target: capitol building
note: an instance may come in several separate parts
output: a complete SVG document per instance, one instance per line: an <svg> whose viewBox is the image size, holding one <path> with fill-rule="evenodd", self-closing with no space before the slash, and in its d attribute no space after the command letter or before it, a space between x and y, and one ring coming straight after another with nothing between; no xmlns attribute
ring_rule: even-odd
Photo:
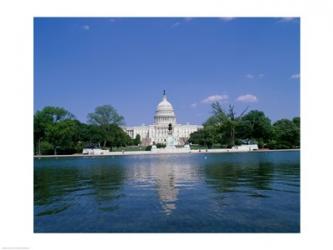
<svg viewBox="0 0 333 250"><path fill-rule="evenodd" d="M172 105L167 99L167 97L164 90L163 98L161 102L157 106L156 111L154 117L154 124L130 127L125 128L126 133L133 139L138 135L140 136L142 145L153 145L159 143L165 144L168 137L171 134L175 141L177 145L184 145L189 140L190 134L203 127L201 125L181 124L177 124L176 120L176 116Z"/></svg>

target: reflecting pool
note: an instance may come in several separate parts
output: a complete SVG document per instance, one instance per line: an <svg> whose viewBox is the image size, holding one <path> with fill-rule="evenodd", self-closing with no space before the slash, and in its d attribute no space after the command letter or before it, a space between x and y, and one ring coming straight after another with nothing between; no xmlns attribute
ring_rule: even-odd
<svg viewBox="0 0 333 250"><path fill-rule="evenodd" d="M300 151L283 152L273 152L227 153L221 154L189 154L89 157L34 159L34 232L41 232L300 232Z"/></svg>

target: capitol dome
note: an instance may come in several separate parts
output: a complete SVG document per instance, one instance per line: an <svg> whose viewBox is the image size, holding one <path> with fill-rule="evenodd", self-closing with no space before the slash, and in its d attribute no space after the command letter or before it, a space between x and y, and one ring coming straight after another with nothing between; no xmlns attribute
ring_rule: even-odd
<svg viewBox="0 0 333 250"><path fill-rule="evenodd" d="M176 118L174 110L171 104L167 99L165 92L164 92L162 101L158 104L155 114L154 118L155 124L165 124L167 125L171 123L171 124L175 124L176 122Z"/></svg>

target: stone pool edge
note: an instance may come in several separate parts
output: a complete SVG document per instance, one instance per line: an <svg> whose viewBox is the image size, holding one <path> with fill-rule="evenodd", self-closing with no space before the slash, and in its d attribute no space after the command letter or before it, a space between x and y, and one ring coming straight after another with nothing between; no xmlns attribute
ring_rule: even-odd
<svg viewBox="0 0 333 250"><path fill-rule="evenodd" d="M228 149L209 149L207 150L192 150L189 152L176 152L178 151L170 152L162 152L140 151L134 151L114 152L110 152L106 154L96 155L73 154L69 155L34 155L34 158L57 158L76 157L97 157L114 156L118 156L139 155L154 155L175 154L196 154L217 153L245 153L266 152L273 152L294 151L300 151L300 149L285 149L263 150L243 151Z"/></svg>

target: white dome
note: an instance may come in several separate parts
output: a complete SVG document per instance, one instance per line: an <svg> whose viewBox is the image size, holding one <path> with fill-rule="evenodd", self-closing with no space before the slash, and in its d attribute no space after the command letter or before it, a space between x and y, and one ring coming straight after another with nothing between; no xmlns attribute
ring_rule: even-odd
<svg viewBox="0 0 333 250"><path fill-rule="evenodd" d="M155 114L154 119L156 124L174 124L176 123L176 119L174 110L171 104L167 99L166 95L164 93L162 101L158 104Z"/></svg>

